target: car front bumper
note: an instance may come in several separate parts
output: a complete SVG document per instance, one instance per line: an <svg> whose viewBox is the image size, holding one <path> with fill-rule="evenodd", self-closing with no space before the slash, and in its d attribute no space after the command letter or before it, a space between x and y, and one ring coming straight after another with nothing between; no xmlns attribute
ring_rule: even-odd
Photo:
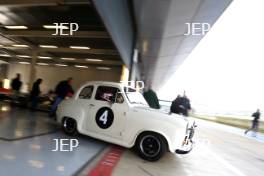
<svg viewBox="0 0 264 176"><path fill-rule="evenodd" d="M185 134L187 134L184 139L180 148L175 150L175 153L180 154L186 154L190 152L193 148L194 144L193 140L195 129L196 128L195 121L190 128L189 126L188 130L187 128L187 133Z"/></svg>

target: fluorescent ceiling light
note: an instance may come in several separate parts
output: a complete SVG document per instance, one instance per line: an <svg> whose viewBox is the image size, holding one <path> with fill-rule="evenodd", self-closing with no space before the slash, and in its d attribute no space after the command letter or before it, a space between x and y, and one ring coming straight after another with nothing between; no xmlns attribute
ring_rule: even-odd
<svg viewBox="0 0 264 176"><path fill-rule="evenodd" d="M54 65L64 67L69 65L61 64L56 64Z"/></svg>
<svg viewBox="0 0 264 176"><path fill-rule="evenodd" d="M88 68L88 66L82 65L75 65L75 67L80 68Z"/></svg>
<svg viewBox="0 0 264 176"><path fill-rule="evenodd" d="M97 69L102 70L110 70L112 68L106 67L97 67Z"/></svg>
<svg viewBox="0 0 264 176"><path fill-rule="evenodd" d="M16 47L20 47L24 48L29 47L28 45L18 44L14 44L11 46Z"/></svg>
<svg viewBox="0 0 264 176"><path fill-rule="evenodd" d="M17 57L24 58L32 58L30 56L26 55L16 55Z"/></svg>
<svg viewBox="0 0 264 176"><path fill-rule="evenodd" d="M53 25L43 25L43 28L48 29L69 29L69 27L67 26L63 26L57 25L59 26Z"/></svg>
<svg viewBox="0 0 264 176"><path fill-rule="evenodd" d="M0 54L1 57L12 57L10 55L6 54Z"/></svg>
<svg viewBox="0 0 264 176"><path fill-rule="evenodd" d="M86 59L86 61L97 62L102 62L104 60L98 59Z"/></svg>
<svg viewBox="0 0 264 176"><path fill-rule="evenodd" d="M70 46L70 48L75 49L90 49L90 47L82 46Z"/></svg>
<svg viewBox="0 0 264 176"><path fill-rule="evenodd" d="M68 61L77 60L74 58L60 58L63 60L70 60Z"/></svg>
<svg viewBox="0 0 264 176"><path fill-rule="evenodd" d="M10 29L28 29L28 27L26 26L4 26L5 28Z"/></svg>
<svg viewBox="0 0 264 176"><path fill-rule="evenodd" d="M45 66L49 65L50 64L44 63L37 63L38 65Z"/></svg>
<svg viewBox="0 0 264 176"><path fill-rule="evenodd" d="M39 47L44 48L59 48L57 46L53 45L39 45Z"/></svg>
<svg viewBox="0 0 264 176"><path fill-rule="evenodd" d="M39 59L53 59L51 57L47 56L38 56Z"/></svg>
<svg viewBox="0 0 264 176"><path fill-rule="evenodd" d="M21 64L24 64L27 65L31 63L27 62L18 62Z"/></svg>

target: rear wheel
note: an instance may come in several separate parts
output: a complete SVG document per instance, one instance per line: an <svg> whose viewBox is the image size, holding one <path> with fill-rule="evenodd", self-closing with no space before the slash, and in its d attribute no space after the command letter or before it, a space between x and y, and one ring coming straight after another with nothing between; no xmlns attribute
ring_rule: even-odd
<svg viewBox="0 0 264 176"><path fill-rule="evenodd" d="M68 135L76 135L78 133L77 128L77 124L76 120L72 119L74 118L65 117L63 120L62 124L62 128L64 132Z"/></svg>
<svg viewBox="0 0 264 176"><path fill-rule="evenodd" d="M146 160L151 161L156 161L160 159L163 156L167 149L167 145L166 141L164 137L156 133L152 132L148 132L141 134L138 138L136 144L137 151L140 157Z"/></svg>

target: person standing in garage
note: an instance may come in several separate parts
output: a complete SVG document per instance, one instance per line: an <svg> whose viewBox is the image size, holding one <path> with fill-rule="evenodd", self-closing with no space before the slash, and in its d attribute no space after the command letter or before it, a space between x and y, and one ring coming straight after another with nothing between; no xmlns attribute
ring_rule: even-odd
<svg viewBox="0 0 264 176"><path fill-rule="evenodd" d="M37 79L34 83L32 88L30 97L31 103L31 109L34 110L35 110L38 104L39 100L39 96L41 92L40 89L40 84L42 83L42 79L38 78L40 79Z"/></svg>
<svg viewBox="0 0 264 176"><path fill-rule="evenodd" d="M181 95L178 95L174 101L173 99L170 109L170 113L173 113L180 114L180 107L181 99L182 99Z"/></svg>
<svg viewBox="0 0 264 176"><path fill-rule="evenodd" d="M55 114L57 107L61 102L61 101L65 99L65 97L72 97L74 93L74 91L72 87L73 77L72 79L71 77L66 80L59 82L59 83L56 87L55 91L56 95L57 95L55 100L51 108L50 116L53 117L55 116Z"/></svg>
<svg viewBox="0 0 264 176"><path fill-rule="evenodd" d="M19 73L17 73L16 76L17 77L13 79L11 85L11 87L14 93L17 94L20 92L20 89L22 85L22 83L20 79L21 77Z"/></svg>
<svg viewBox="0 0 264 176"><path fill-rule="evenodd" d="M177 97L174 101L173 100L170 108L170 113L182 114L183 115L187 117L189 114L190 109L191 111L191 106L189 98L187 97L185 92L184 90L184 94L183 96L179 95Z"/></svg>
<svg viewBox="0 0 264 176"><path fill-rule="evenodd" d="M155 92L150 88L148 90L143 93L143 95L145 99L150 107L156 109L160 109L160 106L158 98Z"/></svg>
<svg viewBox="0 0 264 176"><path fill-rule="evenodd" d="M12 103L14 103L19 99L19 95L22 84L21 79L20 81L21 77L19 73L17 73L16 76L17 77L13 79L11 83L12 93L13 94L12 97Z"/></svg>
<svg viewBox="0 0 264 176"><path fill-rule="evenodd" d="M259 123L260 116L261 114L259 109L258 108L256 112L252 114L253 119L254 118L252 122L252 127L249 129L245 131L245 135L246 134L250 131L254 131L256 137L256 132L258 131Z"/></svg>

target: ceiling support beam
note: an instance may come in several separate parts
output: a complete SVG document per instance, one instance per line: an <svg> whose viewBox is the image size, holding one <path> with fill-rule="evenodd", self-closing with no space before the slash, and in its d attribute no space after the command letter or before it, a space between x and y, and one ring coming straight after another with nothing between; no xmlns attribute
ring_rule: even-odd
<svg viewBox="0 0 264 176"><path fill-rule="evenodd" d="M53 32L53 30L8 30L2 31L2 35L9 37L39 37L58 38L79 38L105 38L107 39L111 37L106 33L108 32L100 31L78 31L74 32L74 35L53 35L51 34L55 33L55 28Z"/></svg>
<svg viewBox="0 0 264 176"><path fill-rule="evenodd" d="M112 55L117 55L117 56L119 55L117 51L116 50L108 49L86 49L88 50L83 49L79 49L63 48L39 48L38 51L41 52L50 52L57 53L55 52L64 53L71 53L88 54L95 54Z"/></svg>
<svg viewBox="0 0 264 176"><path fill-rule="evenodd" d="M87 65L102 66L121 66L124 64L120 61L116 60L104 60L101 62L91 62L87 61L84 59L68 60L63 60L59 58L55 61L58 62L64 63L68 64L66 63L76 64Z"/></svg>
<svg viewBox="0 0 264 176"><path fill-rule="evenodd" d="M78 4L90 4L90 1L88 0L1 0L0 2L0 6L10 6L15 7L32 6L53 6L67 4L65 5Z"/></svg>

